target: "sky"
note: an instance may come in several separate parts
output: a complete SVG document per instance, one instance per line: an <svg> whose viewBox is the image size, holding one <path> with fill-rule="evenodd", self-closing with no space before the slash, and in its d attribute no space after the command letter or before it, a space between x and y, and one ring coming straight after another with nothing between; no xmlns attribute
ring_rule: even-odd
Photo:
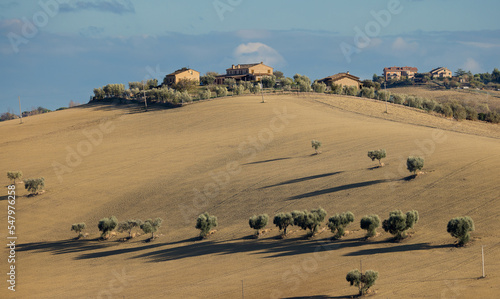
<svg viewBox="0 0 500 299"><path fill-rule="evenodd" d="M70 101L87 104L95 89L110 83L124 83L154 78L161 82L166 75L182 67L189 67L204 73L211 71L222 73L233 64L263 62L290 77L297 73L309 76L312 80L347 71L363 79L371 79L374 73L380 75L385 66L415 66L422 73L443 65L454 72L460 68L476 73L489 72L500 65L500 24L496 17L500 9L500 0L360 0L352 1L324 0L192 0L176 1L162 0L28 0L24 1L0 0L0 79L2 90L0 94L0 113L9 111L18 114L18 97L22 98L22 111L41 106L51 110L68 106Z"/></svg>

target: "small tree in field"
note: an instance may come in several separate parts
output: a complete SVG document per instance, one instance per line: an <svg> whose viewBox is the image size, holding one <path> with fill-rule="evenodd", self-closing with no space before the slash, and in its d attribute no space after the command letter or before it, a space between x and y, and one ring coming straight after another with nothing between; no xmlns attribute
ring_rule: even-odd
<svg viewBox="0 0 500 299"><path fill-rule="evenodd" d="M163 220L160 218L156 218L154 221L150 219L146 220L143 224L140 225L140 227L144 232L145 233L151 233L151 240L154 239L154 232L156 232L160 227Z"/></svg>
<svg viewBox="0 0 500 299"><path fill-rule="evenodd" d="M121 222L120 222L117 227L118 232L127 232L129 233L129 237L127 238L131 239L132 237L132 230L137 227L139 227L142 225L142 221L140 220L129 220Z"/></svg>
<svg viewBox="0 0 500 299"><path fill-rule="evenodd" d="M12 182L13 180L13 184L16 184L16 179L19 180L21 179L23 175L21 171L9 171L8 173L7 171L7 176Z"/></svg>
<svg viewBox="0 0 500 299"><path fill-rule="evenodd" d="M312 237L317 231L321 223L325 218L327 214L325 210L321 208L311 210L311 213L306 210L302 211L293 211L292 216L294 220L294 224L300 227L305 230L309 229L310 231L308 235Z"/></svg>
<svg viewBox="0 0 500 299"><path fill-rule="evenodd" d="M350 271L346 276L346 280L351 284L349 285L354 286L358 287L359 291L359 295L361 296L365 294L371 286L373 286L378 278L378 272L376 271L371 270L367 270L364 274L357 269Z"/></svg>
<svg viewBox="0 0 500 299"><path fill-rule="evenodd" d="M110 232L115 229L118 223L118 221L116 217L114 216L110 216L112 217L101 219L98 223L98 228L102 233L100 238L107 239L109 232Z"/></svg>
<svg viewBox="0 0 500 299"><path fill-rule="evenodd" d="M273 220L273 224L274 224L278 227L281 232L282 230L282 236L285 237L287 233L287 230L288 226L293 225L293 217L291 213L283 213L283 212L275 215Z"/></svg>
<svg viewBox="0 0 500 299"><path fill-rule="evenodd" d="M389 218L383 221L382 226L385 231L390 233L395 236L396 241L401 239L407 238L406 231L414 226L419 220L419 215L417 210L410 211L405 214L400 210L396 210L389 213Z"/></svg>
<svg viewBox="0 0 500 299"><path fill-rule="evenodd" d="M25 189L27 190L33 195L37 194L40 191L45 187L45 181L43 177L39 178L33 179L26 179L25 182Z"/></svg>
<svg viewBox="0 0 500 299"><path fill-rule="evenodd" d="M249 226L253 229L255 229L255 235L258 236L259 234L259 230L263 229L268 223L269 217L267 214L263 214L258 216L255 215L249 218Z"/></svg>
<svg viewBox="0 0 500 299"><path fill-rule="evenodd" d="M417 175L417 171L421 170L423 168L424 164L424 159L421 157L417 157L411 156L407 158L407 168L409 171L414 173L414 175Z"/></svg>
<svg viewBox="0 0 500 299"><path fill-rule="evenodd" d="M71 231L75 231L78 235L78 239L79 238L83 236L81 232L86 228L86 224L84 223L76 223L71 226Z"/></svg>
<svg viewBox="0 0 500 299"><path fill-rule="evenodd" d="M367 230L366 238L368 238L372 237L376 235L376 229L381 226L380 225L380 219L378 215L366 215L361 219L360 224L361 228L365 230Z"/></svg>
<svg viewBox="0 0 500 299"><path fill-rule="evenodd" d="M321 148L322 143L320 141L316 140L312 140L311 143L313 149L314 147L316 154L320 154L322 152L320 151L319 150L320 146Z"/></svg>
<svg viewBox="0 0 500 299"><path fill-rule="evenodd" d="M350 223L354 221L354 215L352 212L348 211L341 214L337 214L329 218L328 227L330 228L331 232L335 234L333 238L339 239L344 235L345 231L345 227Z"/></svg>
<svg viewBox="0 0 500 299"><path fill-rule="evenodd" d="M471 217L467 216L463 217L459 217L451 219L448 223L447 228L447 232L451 234L453 237L458 238L459 241L457 245L462 246L469 242L470 238L470 232L475 231L474 223Z"/></svg>
<svg viewBox="0 0 500 299"><path fill-rule="evenodd" d="M205 238L209 233L212 228L217 227L218 223L217 222L217 217L212 215L210 215L206 212L198 216L197 220L196 225L195 227L200 230L200 236L201 238Z"/></svg>
<svg viewBox="0 0 500 299"><path fill-rule="evenodd" d="M382 166L384 165L381 163L381 159L385 158L386 156L386 150L384 149L380 149L378 150L368 151L368 156L373 162L376 158L379 162L379 165Z"/></svg>

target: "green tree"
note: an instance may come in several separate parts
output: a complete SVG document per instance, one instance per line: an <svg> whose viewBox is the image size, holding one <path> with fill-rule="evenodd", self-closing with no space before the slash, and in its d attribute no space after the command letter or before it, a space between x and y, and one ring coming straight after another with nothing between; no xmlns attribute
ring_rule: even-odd
<svg viewBox="0 0 500 299"><path fill-rule="evenodd" d="M343 85L332 83L331 85L331 89L333 94L338 94L338 95L342 94L343 87L341 86Z"/></svg>
<svg viewBox="0 0 500 299"><path fill-rule="evenodd" d="M105 95L106 95L103 89L104 88L98 87L100 88L94 88L94 95L96 99L100 100L104 99Z"/></svg>
<svg viewBox="0 0 500 299"><path fill-rule="evenodd" d="M313 149L314 147L316 154L320 154L322 152L320 151L319 150L320 146L321 148L322 143L320 141L316 140L312 140L311 143Z"/></svg>
<svg viewBox="0 0 500 299"><path fill-rule="evenodd" d="M210 215L206 212L198 216L195 227L200 230L200 237L203 238L207 237L212 228L217 227L218 223L217 222L217 217L212 215Z"/></svg>
<svg viewBox="0 0 500 299"><path fill-rule="evenodd" d="M197 86L199 85L198 82L199 81L187 79L180 79L178 82L173 84L172 87L174 89L179 92L186 92L190 93L196 90Z"/></svg>
<svg viewBox="0 0 500 299"><path fill-rule="evenodd" d="M263 229L268 223L269 217L267 214L264 214L256 216L257 215L255 215L249 218L249 226L253 229L255 230L255 235L258 236L259 234L259 230Z"/></svg>
<svg viewBox="0 0 500 299"><path fill-rule="evenodd" d="M362 218L360 222L360 225L361 229L367 230L366 238L374 237L376 234L376 229L381 226L380 225L380 219L378 215L377 215L371 214L373 215L367 215Z"/></svg>
<svg viewBox="0 0 500 299"><path fill-rule="evenodd" d="M424 159L421 157L411 156L407 158L407 170L414 173L414 175L417 175L417 171L421 170L423 168L424 164Z"/></svg>
<svg viewBox="0 0 500 299"><path fill-rule="evenodd" d="M458 238L459 242L458 241L458 246L462 246L470 241L470 232L475 231L474 223L471 217L467 216L461 217L454 218L449 221L447 225L447 232L451 234L452 237Z"/></svg>
<svg viewBox="0 0 500 299"><path fill-rule="evenodd" d="M132 231L134 228L139 227L142 225L142 221L140 220L136 220L133 219L125 221L118 223L118 224L117 228L118 232L128 232L129 236L128 238L131 239L132 237Z"/></svg>
<svg viewBox="0 0 500 299"><path fill-rule="evenodd" d="M45 181L43 177L39 178L33 179L27 179L24 181L25 185L25 189L27 190L33 195L37 194L40 191L45 187Z"/></svg>
<svg viewBox="0 0 500 299"><path fill-rule="evenodd" d="M276 82L276 76L272 75L270 76L263 76L261 80L261 82L263 86L263 88L273 88L275 86Z"/></svg>
<svg viewBox="0 0 500 299"><path fill-rule="evenodd" d="M281 78L280 84L283 89L286 89L287 87L291 87L292 83L293 85L293 80L290 78L283 78L282 80Z"/></svg>
<svg viewBox="0 0 500 299"><path fill-rule="evenodd" d="M359 295L361 296L367 293L368 289L373 286L378 278L378 272L376 271L371 270L367 270L364 274L357 269L351 271L346 275L346 279L350 284L351 286L355 286L357 287L359 291Z"/></svg>
<svg viewBox="0 0 500 299"><path fill-rule="evenodd" d="M238 84L234 89L233 91L235 95L242 95L244 93L245 89L244 85Z"/></svg>
<svg viewBox="0 0 500 299"><path fill-rule="evenodd" d="M78 235L78 239L79 238L83 236L81 232L86 228L86 224L84 223L76 223L71 226L71 231L75 231Z"/></svg>
<svg viewBox="0 0 500 299"><path fill-rule="evenodd" d="M215 83L215 76L210 74L207 74L200 77L200 82L205 86L210 85Z"/></svg>
<svg viewBox="0 0 500 299"><path fill-rule="evenodd" d="M391 96L390 92L386 91L382 91L382 90L377 92L377 99L381 101L389 101L389 100Z"/></svg>
<svg viewBox="0 0 500 299"><path fill-rule="evenodd" d="M322 82L314 82L312 85L312 89L317 93L324 93L326 89L326 84Z"/></svg>
<svg viewBox="0 0 500 299"><path fill-rule="evenodd" d="M227 96L228 91L226 87L224 86L218 86L217 85L216 90L217 97L223 97Z"/></svg>
<svg viewBox="0 0 500 299"><path fill-rule="evenodd" d="M375 89L372 87L364 87L361 89L360 96L363 97L373 99L375 96Z"/></svg>
<svg viewBox="0 0 500 299"><path fill-rule="evenodd" d="M344 86L344 94L346 95L353 96L357 96L358 94L358 88L355 86Z"/></svg>
<svg viewBox="0 0 500 299"><path fill-rule="evenodd" d="M318 230L318 228L323 220L324 220L326 215L326 211L320 207L318 209L314 209L310 211L310 212L306 210L302 211L293 211L292 216L294 220L294 225L298 226L305 230L309 229L311 231L307 234L312 237Z"/></svg>
<svg viewBox="0 0 500 299"><path fill-rule="evenodd" d="M103 239L107 239L110 232L115 229L118 223L118 219L114 216L112 216L108 218L102 218L98 223L98 228L100 232L101 230L101 238Z"/></svg>
<svg viewBox="0 0 500 299"><path fill-rule="evenodd" d="M294 221L293 217L291 213L284 213L282 212L275 215L273 220L273 224L274 224L278 227L281 232L282 230L282 236L285 237L287 233L287 230L288 226L293 225L293 221Z"/></svg>
<svg viewBox="0 0 500 299"><path fill-rule="evenodd" d="M16 184L16 179L19 180L22 178L23 174L21 171L9 171L8 173L7 171L7 176L12 182L13 180L13 184Z"/></svg>
<svg viewBox="0 0 500 299"><path fill-rule="evenodd" d="M354 221L354 215L352 212L348 211L341 214L337 214L329 218L327 226L330 228L331 232L335 234L333 238L339 239L343 236L345 232L345 228L346 228L348 224Z"/></svg>
<svg viewBox="0 0 500 299"><path fill-rule="evenodd" d="M206 89L205 89L199 92L199 99L201 100L205 100L210 99L212 95L211 96L211 92L208 88Z"/></svg>
<svg viewBox="0 0 500 299"><path fill-rule="evenodd" d="M386 156L386 150L384 149L380 149L378 150L368 151L368 156L373 162L376 158L379 162L379 165L382 166L384 165L381 163L381 159L385 158Z"/></svg>
<svg viewBox="0 0 500 299"><path fill-rule="evenodd" d="M414 227L414 225L418 222L419 218L418 211L414 210L410 211L405 214L400 210L390 211L389 218L383 221L382 226L385 231L390 233L395 236L395 240L399 240L403 239L407 237L406 231Z"/></svg>
<svg viewBox="0 0 500 299"><path fill-rule="evenodd" d="M163 220L160 218L156 218L155 220L149 219L145 221L140 226L144 233L149 234L147 233L151 233L151 240L155 239L154 238L154 234L161 226L161 224Z"/></svg>
<svg viewBox="0 0 500 299"><path fill-rule="evenodd" d="M273 73L276 78L279 79L284 79L285 77L283 72L279 71L274 71Z"/></svg>

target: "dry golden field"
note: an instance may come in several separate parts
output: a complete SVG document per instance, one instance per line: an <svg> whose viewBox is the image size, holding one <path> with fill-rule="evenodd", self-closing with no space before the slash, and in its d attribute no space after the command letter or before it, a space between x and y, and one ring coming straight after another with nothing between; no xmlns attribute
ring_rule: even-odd
<svg viewBox="0 0 500 299"><path fill-rule="evenodd" d="M16 293L8 291L4 275L1 298L242 298L242 284L245 298L347 298L358 293L345 279L346 272L359 267L379 271L379 277L369 298L497 298L500 293L500 232L496 225L500 220L500 126L477 122L456 122L402 106L390 105L386 115L384 103L352 97L330 96L268 96L264 104L259 96L230 97L168 110L154 110L144 113L132 106L89 105L27 118L21 126L17 120L0 123L2 175L0 179L3 188L0 238L7 240L7 170L22 170L25 178L45 176L46 193L28 198L22 184L17 184L16 219L18 239L16 249ZM282 240L271 220L267 228L272 230L258 239L253 239L247 220L251 215L266 213L272 218L276 212L320 207L328 212L327 218L337 213L352 210L356 221L347 227L349 234L339 241L330 241L332 233L325 230L312 239L304 239L306 232L292 226L290 238ZM410 237L399 243L391 242L391 235L379 228L380 236L365 242L358 222L363 215L376 213L384 220L393 209L419 210L420 219ZM99 241L98 220L113 215L120 220L163 217L158 239L148 243L144 235L125 242L119 240L125 233L106 241ZM446 224L452 217L468 215L474 219L476 228L470 244L463 248L455 248L454 239L446 231ZM194 226L197 215L206 211L218 217L217 232L201 242ZM411 181L404 160L413 153L425 157L424 173ZM388 150L384 168L378 168L367 156L367 151L380 148ZM70 225L85 221L89 235L87 239L75 240ZM481 280L481 248L484 244L487 277ZM322 141L322 154L313 155L312 138ZM9 269L4 248L0 268L5 274Z"/></svg>

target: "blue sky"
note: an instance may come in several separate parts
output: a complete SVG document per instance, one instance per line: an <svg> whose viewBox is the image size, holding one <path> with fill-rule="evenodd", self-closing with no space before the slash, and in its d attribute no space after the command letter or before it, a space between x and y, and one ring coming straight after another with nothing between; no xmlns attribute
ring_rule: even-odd
<svg viewBox="0 0 500 299"><path fill-rule="evenodd" d="M161 81L165 75L187 65L201 72L214 71L221 73L233 64L263 61L290 76L299 73L317 79L340 72L348 71L364 79L380 73L385 66L414 66L424 72L443 65L454 71L461 68L475 72L491 72L494 67L500 67L500 24L495 17L500 9L500 2L493 0L476 1L464 0L362 0L350 1L316 0L311 1L295 0L187 0L183 1L135 0L54 0L22 1L0 0L0 56L2 91L0 95L0 112L12 111L17 113L17 97L21 96L24 111L39 106L54 109L68 105L71 100L82 103L88 102L94 88L110 83L125 83L154 77Z"/></svg>

